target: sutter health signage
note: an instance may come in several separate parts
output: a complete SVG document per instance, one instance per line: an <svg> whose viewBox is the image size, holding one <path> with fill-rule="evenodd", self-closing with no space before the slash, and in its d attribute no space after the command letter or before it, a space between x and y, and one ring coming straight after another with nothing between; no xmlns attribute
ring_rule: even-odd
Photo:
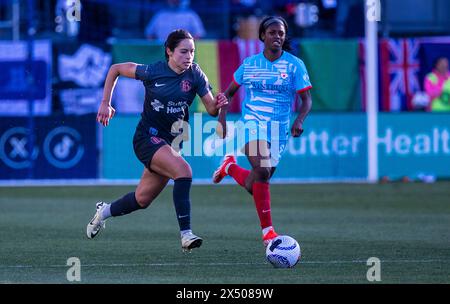
<svg viewBox="0 0 450 304"><path fill-rule="evenodd" d="M289 138L284 153L273 178L281 181L365 179L367 175L367 136L366 117L364 113L310 113L304 124L305 133L299 138ZM405 176L415 178L420 174L433 175L446 178L450 177L450 114L426 113L380 113L378 124L378 163L379 175L394 178ZM134 155L132 148L132 135L140 116L123 116L117 115L108 127L103 129L103 177L114 179L130 178L137 179L141 176L143 168ZM224 153L236 152L237 144L231 145L231 151L214 133L216 119L205 115L196 114L191 116L189 135L190 140L184 142L183 153L193 170L194 179L207 181L220 163ZM239 156L238 163L249 169L248 161L243 156ZM228 115L227 120L233 123L240 119L240 115ZM232 137L229 141L236 140Z"/></svg>

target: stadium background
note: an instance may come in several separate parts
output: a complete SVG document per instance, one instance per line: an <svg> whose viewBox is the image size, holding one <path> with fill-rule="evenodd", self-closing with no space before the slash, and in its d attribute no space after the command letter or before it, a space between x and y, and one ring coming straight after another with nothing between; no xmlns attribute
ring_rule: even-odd
<svg viewBox="0 0 450 304"><path fill-rule="evenodd" d="M299 140L292 139L274 178L274 210L274 221L301 240L311 254L305 259L306 276L299 272L288 274L292 282L365 282L364 261L372 254L380 254L392 266L387 282L448 282L448 246L450 155L450 113L429 113L413 98L423 91L423 81L437 55L450 57L450 3L446 1L381 0L382 16L378 26L379 41L378 90L378 185L362 185L368 178L368 147L364 23L364 1L250 1L192 0L189 5L203 20L206 36L196 41L196 60L207 74L215 92L223 91L242 59L261 50L261 42L255 39L254 22L266 14L280 14L288 20L295 53L306 62L313 86L313 109L305 124L305 132ZM112 102L117 112L109 127L103 128L95 123L95 114L101 98L103 82L110 64L128 61L147 63L165 58L160 42L146 40L144 30L151 17L165 5L165 1L129 0L125 2L102 0L81 1L81 20L70 23L56 14L57 1L27 1L1 0L0 5L0 133L0 185L1 227L3 232L17 230L11 235L2 233L2 257L0 282L67 282L60 272L65 269L65 259L73 252L85 260L89 259L87 282L123 282L115 277L112 265L123 263L128 251L114 256L109 263L102 264L101 245L117 252L147 237L142 233L127 242L115 243L111 235L81 253L76 251L86 242L76 235L91 215L92 203L99 199L113 199L123 188L108 188L101 185L135 185L141 173L141 165L133 154L131 140L142 106L144 91L139 81L119 79ZM262 282L264 266L261 258L256 262L249 258L262 253L253 237L239 234L255 222L250 204L242 206L242 201L250 199L243 193L234 193L229 199L217 199L213 193L230 194L234 186L227 185L218 190L210 186L194 187L193 199L203 211L194 220L207 219L199 227L209 231L211 239L238 239L238 244L247 249L236 250L243 262L238 264L225 252L221 251L220 258L228 269L216 274L212 269L192 282ZM221 160L220 155L186 156L193 169L194 183L210 185L210 176ZM174 276L184 265L180 256L170 256L173 267L167 277L143 276L139 269L127 269L124 282L185 282L190 276L186 273L176 280ZM163 219L171 217L170 195L164 194L159 200L168 202L152 215L162 232L157 241L160 247L174 247L170 232L175 224ZM229 204L234 208L243 208L250 218L235 216L227 223L211 214L228 214ZM224 245L218 242L189 266L195 268L201 263L215 265L209 254ZM144 267L166 267L160 254L156 260L140 260L135 263ZM235 98L229 120L238 120L242 93ZM60 240L64 235L56 233L63 223L67 223L68 238L76 241L69 245ZM145 217L137 217L135 230L148 230ZM191 108L191 115L205 112L198 98ZM222 228L207 229L221 221L232 233L224 237ZM403 269L418 264L414 272L424 274L413 278ZM74 217L51 221L60 212L70 212ZM331 265L341 265L343 269L331 268L331 276L318 274ZM137 231L117 228L111 232L123 236ZM204 132L200 144L215 138L212 132ZM348 184L300 184L304 182L352 182ZM202 114L200 130L213 118ZM277 273L271 282L285 282L286 276ZM311 224L302 228L307 235L298 232L297 222ZM97 264L103 267L104 277L93 272ZM29 221L28 229L17 225L23 217ZM343 253L311 256L323 250ZM243 269L246 276L234 276L229 272ZM185 146L195 148L198 143L192 138ZM40 235L26 234L27 229L41 231ZM402 181L409 183L384 185L386 181ZM92 188L68 187L72 185L97 185ZM346 242L359 249L356 257ZM238 162L248 168L245 158L239 156ZM61 188L25 187L65 185ZM331 248L321 247L328 242L335 242ZM357 242L368 238L365 248ZM18 237L24 237L24 243L15 242ZM145 245L136 249L146 253ZM363 273L361 278L355 276L355 271ZM22 206L30 212L22 214ZM227 177L225 184L233 182Z"/></svg>
<svg viewBox="0 0 450 304"><path fill-rule="evenodd" d="M140 82L120 78L113 97L113 104L118 114L110 128L103 129L95 125L93 118L101 98L103 82L110 64L129 61L147 63L163 59L162 42L145 40L144 28L154 14L164 6L165 1L132 1L126 4L113 1L87 1L82 4L80 22L65 23L57 18L57 1L23 1L19 6L19 34L5 26L2 31L0 62L6 71L1 88L0 113L3 117L1 127L0 180L89 179L116 182L135 182L140 176L140 167L130 148L129 135L133 132L136 114L141 112L144 92ZM289 19L295 52L306 62L313 85L313 108L303 141L291 142L281 169L275 177L276 181L366 180L367 174L367 135L365 119L366 100L365 95L364 11L358 11L358 1L347 1L347 19L340 17L339 5L326 9L321 1L284 1L246 6L236 1L192 1L189 6L201 16L207 34L197 42L196 60L207 74L215 92L224 91L234 71L246 56L259 52L262 47L250 25L253 19L268 13L278 13ZM398 8L412 6L407 2L384 1L382 6L384 16L379 26L379 111L379 176L394 179L405 177L416 181L421 176L450 177L449 148L448 114L427 113L413 103L414 96L423 91L423 80L436 55L449 55L448 17L438 14L449 6L444 0L419 5L423 14L394 13ZM194 169L194 179L198 182L205 182L221 158L212 156L202 160L190 159ZM301 5L318 6L317 22L311 25L309 14L295 14ZM30 78L26 79L27 50L33 51L33 73L35 88L30 90ZM13 19L14 1L2 1L2 16ZM234 120L238 118L243 91L233 101ZM204 108L197 98L190 112L204 112ZM29 119L31 103L35 122ZM31 125L35 131L31 137L28 132ZM27 10L27 5L35 6L31 12ZM29 142L34 142L33 153ZM123 133L118 137L116 128ZM63 122L67 129L60 129Z"/></svg>

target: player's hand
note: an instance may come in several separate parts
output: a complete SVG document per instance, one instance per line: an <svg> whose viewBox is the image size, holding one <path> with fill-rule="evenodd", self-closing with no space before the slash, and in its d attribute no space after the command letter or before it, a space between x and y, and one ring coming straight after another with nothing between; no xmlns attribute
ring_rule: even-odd
<svg viewBox="0 0 450 304"><path fill-rule="evenodd" d="M304 130L303 127L303 123L299 120L296 119L293 124L291 129L291 133L293 137L298 137L302 134Z"/></svg>
<svg viewBox="0 0 450 304"><path fill-rule="evenodd" d="M222 93L220 93L216 95L216 109L218 110L228 105L228 100L224 94Z"/></svg>
<svg viewBox="0 0 450 304"><path fill-rule="evenodd" d="M102 101L98 110L98 111L96 119L99 123L106 127L109 123L109 120L112 119L115 113L115 110L108 102Z"/></svg>
<svg viewBox="0 0 450 304"><path fill-rule="evenodd" d="M216 133L218 134L221 139L225 138L227 133L226 116L226 115L225 111L221 111L219 114L218 121L216 129Z"/></svg>

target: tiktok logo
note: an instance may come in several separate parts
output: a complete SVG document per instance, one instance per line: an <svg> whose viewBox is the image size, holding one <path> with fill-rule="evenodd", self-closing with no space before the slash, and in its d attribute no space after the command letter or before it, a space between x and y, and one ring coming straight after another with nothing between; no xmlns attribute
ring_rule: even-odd
<svg viewBox="0 0 450 304"><path fill-rule="evenodd" d="M65 135L62 138L61 142L57 144L56 145L53 150L54 154L57 158L62 159L67 158L70 152L70 150L74 144L74 142L69 136Z"/></svg>
<svg viewBox="0 0 450 304"><path fill-rule="evenodd" d="M59 127L52 130L47 136L44 142L44 154L50 164L58 168L65 169L75 166L81 159L84 153L84 147L81 142L81 135L74 129L67 127Z"/></svg>

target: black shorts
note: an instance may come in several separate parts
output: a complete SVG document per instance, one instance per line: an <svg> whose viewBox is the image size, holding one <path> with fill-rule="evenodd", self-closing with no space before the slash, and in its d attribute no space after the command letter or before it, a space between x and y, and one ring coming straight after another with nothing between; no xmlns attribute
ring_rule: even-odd
<svg viewBox="0 0 450 304"><path fill-rule="evenodd" d="M147 132L144 131L137 128L134 135L133 139L133 143L134 151L137 157L144 165L148 169L153 172L150 167L152 159L157 150L163 146L169 144L165 139L155 136L151 135Z"/></svg>

